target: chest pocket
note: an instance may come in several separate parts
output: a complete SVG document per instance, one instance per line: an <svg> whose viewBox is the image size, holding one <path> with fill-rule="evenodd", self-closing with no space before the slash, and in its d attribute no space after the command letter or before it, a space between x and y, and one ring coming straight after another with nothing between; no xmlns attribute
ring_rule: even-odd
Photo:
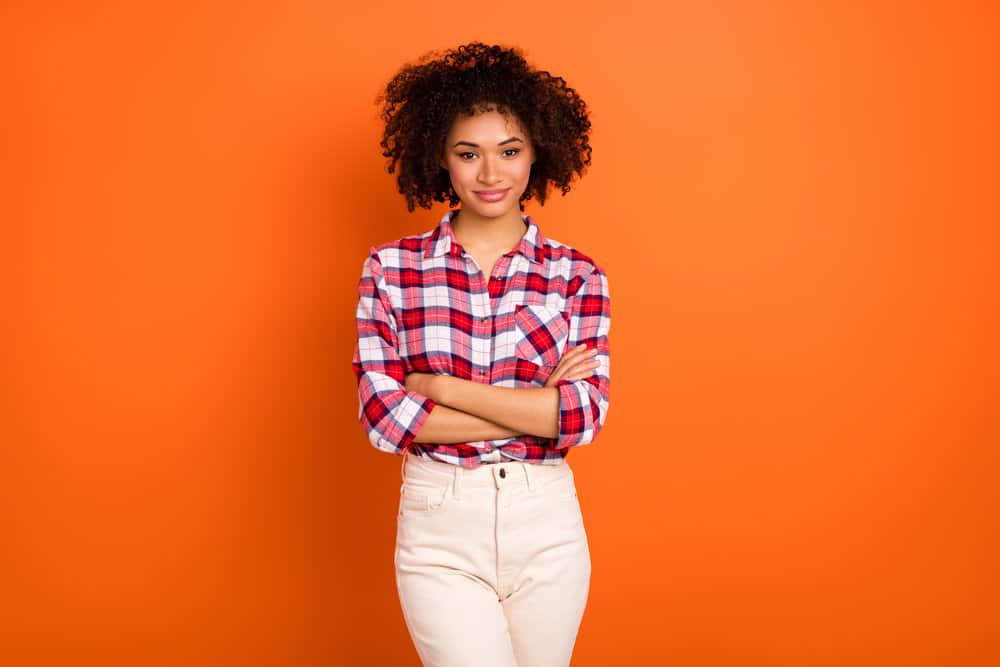
<svg viewBox="0 0 1000 667"><path fill-rule="evenodd" d="M520 304L515 307L514 319L515 337L515 356L540 366L557 366L566 348L569 335L569 315L556 308L538 304Z"/></svg>

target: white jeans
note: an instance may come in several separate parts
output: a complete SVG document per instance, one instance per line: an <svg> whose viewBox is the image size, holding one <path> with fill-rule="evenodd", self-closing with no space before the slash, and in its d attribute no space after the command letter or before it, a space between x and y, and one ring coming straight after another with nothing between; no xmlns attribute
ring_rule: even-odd
<svg viewBox="0 0 1000 667"><path fill-rule="evenodd" d="M470 469L435 461L426 461L404 453L395 556L396 579L404 620L424 667L557 667L569 664L589 592L591 566L589 549L571 468L565 461L559 465L504 462Z"/></svg>

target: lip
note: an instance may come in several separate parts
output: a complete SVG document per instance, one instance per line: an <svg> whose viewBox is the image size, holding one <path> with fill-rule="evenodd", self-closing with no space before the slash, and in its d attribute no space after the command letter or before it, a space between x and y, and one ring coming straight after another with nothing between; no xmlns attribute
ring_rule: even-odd
<svg viewBox="0 0 1000 667"><path fill-rule="evenodd" d="M484 201L495 202L503 199L506 195L510 188L498 190L492 190L474 191L477 196Z"/></svg>

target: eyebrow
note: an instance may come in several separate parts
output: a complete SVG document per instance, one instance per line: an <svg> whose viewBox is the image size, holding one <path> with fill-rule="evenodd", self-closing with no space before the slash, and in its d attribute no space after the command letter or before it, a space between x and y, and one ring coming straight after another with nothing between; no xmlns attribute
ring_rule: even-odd
<svg viewBox="0 0 1000 667"><path fill-rule="evenodd" d="M500 146L516 141L524 141L518 137L514 136L498 143L497 145ZM479 145L471 142L465 141L459 141L452 145L455 147L461 145L466 145L474 147L480 147Z"/></svg>

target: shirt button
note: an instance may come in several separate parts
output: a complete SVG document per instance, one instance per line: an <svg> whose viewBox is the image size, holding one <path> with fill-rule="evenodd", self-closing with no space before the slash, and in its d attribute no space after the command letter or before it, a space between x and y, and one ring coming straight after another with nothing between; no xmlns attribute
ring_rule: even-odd
<svg viewBox="0 0 1000 667"><path fill-rule="evenodd" d="M499 476L502 478L505 478L506 476L505 470L504 468L500 468L499 472Z"/></svg>
<svg viewBox="0 0 1000 667"><path fill-rule="evenodd" d="M488 315L483 317L481 317L480 320L482 322L487 322L489 319Z"/></svg>

